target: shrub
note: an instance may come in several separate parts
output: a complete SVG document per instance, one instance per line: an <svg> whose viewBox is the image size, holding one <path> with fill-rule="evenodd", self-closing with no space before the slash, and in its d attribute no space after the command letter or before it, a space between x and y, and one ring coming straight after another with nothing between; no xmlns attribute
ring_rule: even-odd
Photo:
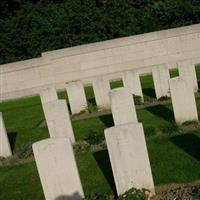
<svg viewBox="0 0 200 200"><path fill-rule="evenodd" d="M86 111L88 111L90 113L97 112L98 110L97 105L93 104L95 103L89 102L88 103L88 107L87 105Z"/></svg>
<svg viewBox="0 0 200 200"><path fill-rule="evenodd" d="M194 121L190 120L192 121L188 120L190 121L186 121L181 124L184 126L194 125L198 124L198 121Z"/></svg>
<svg viewBox="0 0 200 200"><path fill-rule="evenodd" d="M30 143L26 143L28 144L24 144L18 148L17 149L15 153L19 158L21 158L25 159L33 155L32 146L32 144Z"/></svg>
<svg viewBox="0 0 200 200"><path fill-rule="evenodd" d="M133 95L134 101L136 106L137 105L141 105L142 103L142 97L137 95Z"/></svg>
<svg viewBox="0 0 200 200"><path fill-rule="evenodd" d="M174 123L161 127L161 129L160 129L162 133L167 134L179 133L180 131L179 127Z"/></svg>
<svg viewBox="0 0 200 200"><path fill-rule="evenodd" d="M104 138L103 134L100 134L92 130L90 130L90 132L87 138L86 139L86 140L90 145L99 144L104 140Z"/></svg>
<svg viewBox="0 0 200 200"><path fill-rule="evenodd" d="M90 149L90 145L85 141L77 141L75 145L74 144L74 148L75 152L85 152L89 150Z"/></svg>
<svg viewBox="0 0 200 200"><path fill-rule="evenodd" d="M150 193L150 192L146 190L143 189L141 190L133 188L129 190L123 194L124 195L119 196L118 200L148 200L147 192L149 195Z"/></svg>
<svg viewBox="0 0 200 200"><path fill-rule="evenodd" d="M167 96L163 96L159 98L158 101L165 101L169 99L171 99Z"/></svg>

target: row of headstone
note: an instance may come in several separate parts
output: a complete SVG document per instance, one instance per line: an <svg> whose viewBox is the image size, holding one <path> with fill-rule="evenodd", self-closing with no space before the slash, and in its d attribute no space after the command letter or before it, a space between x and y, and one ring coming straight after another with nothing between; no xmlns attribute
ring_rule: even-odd
<svg viewBox="0 0 200 200"><path fill-rule="evenodd" d="M67 83L66 87L67 91L72 114L77 114L84 110L87 110L87 101L83 85L81 81L74 81ZM163 65L156 66L152 68L152 73L156 97L158 100L162 97L170 97L170 92L169 83L170 75L169 71L168 66L163 64ZM111 108L109 97L109 93L111 90L110 86L110 82L107 76L101 76L99 77L95 77L92 82L96 104L99 110L105 110ZM143 96L141 83L139 73L135 70L129 70L122 73L122 78L124 87L125 87L133 94L141 97L142 102L144 101ZM186 61L182 62L177 63L179 74L179 76L183 79L190 85L194 88L194 92L198 92L198 87L195 69L195 65L190 61Z"/></svg>
<svg viewBox="0 0 200 200"><path fill-rule="evenodd" d="M101 109L111 108L115 126L105 130L105 136L118 196L122 194L126 191L133 187L138 188L146 188L155 193L153 179L145 140L143 127L141 123L138 123L134 101L132 97L133 91L139 90L137 94L142 91L138 74L132 71L124 72L123 79L125 87L115 89L110 91L110 84L107 78L99 77L93 81L93 86L97 104ZM51 139L44 140L33 144L33 150L41 181L46 199L54 199L62 197L62 199L82 199L84 195L77 167L74 156L72 145L74 141L74 136L68 109L65 100L58 100L57 95L55 90L51 89L41 94L41 99ZM152 69L155 86L157 84L157 98L164 96L169 95L169 87L175 115L175 119L179 122L181 117L185 120L197 119L197 113L195 109L194 82L185 79L177 78L170 79L168 68L159 66ZM66 88L73 112L77 112L85 106L87 101L85 97L84 88L81 82L76 81L67 84ZM187 104L189 109L184 109L185 105L184 100ZM133 88L131 82L135 83ZM76 99L81 96L81 99Z"/></svg>

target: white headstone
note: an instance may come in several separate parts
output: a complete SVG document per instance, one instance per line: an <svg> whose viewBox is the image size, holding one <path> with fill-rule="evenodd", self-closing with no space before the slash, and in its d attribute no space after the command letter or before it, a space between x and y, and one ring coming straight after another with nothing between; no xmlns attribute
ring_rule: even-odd
<svg viewBox="0 0 200 200"><path fill-rule="evenodd" d="M125 87L130 90L131 94L133 94L141 97L142 102L143 100L143 96L141 84L140 80L139 73L133 70L129 70L131 71L127 71L123 72L122 78L124 87Z"/></svg>
<svg viewBox="0 0 200 200"><path fill-rule="evenodd" d="M53 101L58 100L58 98L57 93L55 88L46 88L48 89L44 89L42 92L41 90L40 97L42 104L43 104Z"/></svg>
<svg viewBox="0 0 200 200"><path fill-rule="evenodd" d="M76 114L87 109L87 101L84 89L84 87L81 81L71 81L66 84L66 86L69 102L72 114Z"/></svg>
<svg viewBox="0 0 200 200"><path fill-rule="evenodd" d="M180 124L186 121L194 121L198 120L197 108L196 107L195 96L192 88L188 84L187 82L179 77L175 78L173 78L169 80L171 95L173 108L175 119L178 124Z"/></svg>
<svg viewBox="0 0 200 200"><path fill-rule="evenodd" d="M84 196L84 195L79 175L74 155L72 145L69 138L50 138L52 139L47 139L37 142L32 145L35 159L37 168L39 173L39 175L46 200L81 200Z"/></svg>
<svg viewBox="0 0 200 200"><path fill-rule="evenodd" d="M111 89L110 87L110 83L108 78L106 77L100 76L102 77L96 77L94 78L92 83L94 92L95 98L96 103L99 110L110 109L110 104L109 93Z"/></svg>
<svg viewBox="0 0 200 200"><path fill-rule="evenodd" d="M115 125L119 125L134 122L138 122L137 117L134 101L133 97L129 90L126 88L123 87L112 90L111 89L110 96L111 107L114 123Z"/></svg>
<svg viewBox="0 0 200 200"><path fill-rule="evenodd" d="M12 156L12 153L9 141L6 130L2 114L0 111L0 157L7 157Z"/></svg>
<svg viewBox="0 0 200 200"><path fill-rule="evenodd" d="M170 95L169 86L169 82L170 76L168 67L165 65L161 65L153 67L152 72L154 84L156 96L157 99L159 99L159 98L167 96L168 98Z"/></svg>
<svg viewBox="0 0 200 200"><path fill-rule="evenodd" d="M110 159L113 173L116 187L118 195L120 195L132 188L136 188L141 189L143 188L148 189L154 193L154 186L148 154L144 134L143 127L141 123L128 123L130 124L125 124L105 129L105 136L109 154Z"/></svg>
<svg viewBox="0 0 200 200"><path fill-rule="evenodd" d="M70 117L69 114L68 108L65 100L55 100L57 101L53 101L43 104L43 108L47 124L50 136L51 137L69 137L71 140L73 144L75 141L73 130Z"/></svg>
<svg viewBox="0 0 200 200"><path fill-rule="evenodd" d="M179 76L187 82L187 84L189 84L194 90L194 92L197 92L198 90L198 84L196 74L195 66L193 62L189 60L185 61L179 62L178 63Z"/></svg>

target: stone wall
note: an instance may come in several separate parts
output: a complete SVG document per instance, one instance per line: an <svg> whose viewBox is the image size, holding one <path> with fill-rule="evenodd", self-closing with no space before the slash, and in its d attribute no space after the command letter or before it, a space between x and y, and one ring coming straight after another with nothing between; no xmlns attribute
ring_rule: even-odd
<svg viewBox="0 0 200 200"><path fill-rule="evenodd" d="M166 64L170 67L176 66L176 63L183 60L190 60L195 64L200 63L199 54L200 56L200 24L156 32L155 32L128 37L90 44L43 53L42 57L3 65L0 65L0 82L1 100L11 99L25 97L39 94L42 89L49 87L54 87L57 89L65 89L65 83L74 80L81 80L86 84L90 84L93 77L106 74L112 79L116 79L121 77L121 72L132 69L136 69L141 74L151 72L152 67L161 64Z"/></svg>

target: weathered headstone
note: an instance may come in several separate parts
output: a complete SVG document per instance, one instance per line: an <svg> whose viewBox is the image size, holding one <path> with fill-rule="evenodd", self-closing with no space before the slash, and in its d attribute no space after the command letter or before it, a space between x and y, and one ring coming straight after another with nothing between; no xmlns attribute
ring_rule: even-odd
<svg viewBox="0 0 200 200"><path fill-rule="evenodd" d="M134 101L133 97L129 90L126 88L123 87L112 90L111 89L110 96L111 107L114 123L115 125L119 125L134 122L138 122L137 117Z"/></svg>
<svg viewBox="0 0 200 200"><path fill-rule="evenodd" d="M71 81L66 84L66 86L69 102L72 114L76 114L87 109L87 101L84 89L84 87L81 81Z"/></svg>
<svg viewBox="0 0 200 200"><path fill-rule="evenodd" d="M12 153L9 141L6 130L2 114L0 111L0 157L8 157L12 155Z"/></svg>
<svg viewBox="0 0 200 200"><path fill-rule="evenodd" d="M81 200L84 196L84 195L79 175L74 155L72 146L71 141L67 138L61 137L63 138L55 138L47 139L37 142L32 145L35 159L37 168L39 173L39 175L46 200L54 200L58 199L67 200Z"/></svg>
<svg viewBox="0 0 200 200"><path fill-rule="evenodd" d="M169 87L169 82L170 76L168 67L165 65L161 65L153 67L152 72L154 84L156 96L157 99L159 99L159 98L167 96L168 97L170 96Z"/></svg>
<svg viewBox="0 0 200 200"><path fill-rule="evenodd" d="M143 100L143 96L141 84L140 80L139 73L133 70L129 70L131 71L127 71L123 72L123 76L122 76L124 87L125 87L130 90L131 94L133 94L141 97L142 102Z"/></svg>
<svg viewBox="0 0 200 200"><path fill-rule="evenodd" d="M130 124L125 124L105 129L105 136L109 154L110 159L113 173L116 187L118 195L122 194L128 190L134 187L140 189L144 188L148 189L154 193L154 186L148 154L144 134L143 127L141 123L128 123Z"/></svg>
<svg viewBox="0 0 200 200"><path fill-rule="evenodd" d="M68 108L65 100L55 100L57 101L53 101L43 104L43 108L47 124L50 136L51 137L69 137L73 143L75 142L73 130L70 117L69 114Z"/></svg>
<svg viewBox="0 0 200 200"><path fill-rule="evenodd" d="M180 124L186 121L194 121L198 120L197 108L196 107L195 96L192 87L184 80L179 77L175 78L173 78L169 80L170 88L171 95L173 108L175 119L178 124Z"/></svg>
<svg viewBox="0 0 200 200"><path fill-rule="evenodd" d="M195 66L193 62L189 60L186 61L178 62L178 66L179 76L187 82L187 84L191 86L194 90L194 92L197 92L198 90L198 84L196 74Z"/></svg>
<svg viewBox="0 0 200 200"><path fill-rule="evenodd" d="M55 88L48 88L43 90L42 90L40 94L40 98L42 103L43 104L53 101L58 100L58 98L57 93Z"/></svg>
<svg viewBox="0 0 200 200"><path fill-rule="evenodd" d="M107 77L99 76L101 77L96 77L94 78L92 83L95 97L96 105L97 103L98 110L103 110L110 109L110 104L109 93L111 89L110 87L110 83L108 78Z"/></svg>

